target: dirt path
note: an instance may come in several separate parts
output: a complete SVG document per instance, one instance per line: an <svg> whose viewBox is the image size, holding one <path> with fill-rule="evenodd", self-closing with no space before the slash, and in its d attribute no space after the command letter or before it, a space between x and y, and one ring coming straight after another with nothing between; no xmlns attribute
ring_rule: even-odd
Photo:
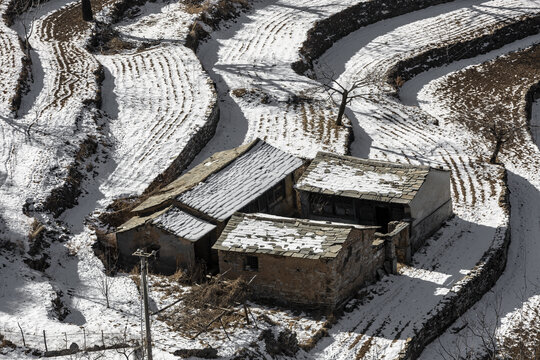
<svg viewBox="0 0 540 360"><path fill-rule="evenodd" d="M538 170L540 163L540 152L527 130L519 133L516 139L505 147L500 157L509 171L509 184L511 192L512 216L512 238L506 270L493 289L493 294L487 295L456 323L458 327L462 324L475 318L474 314L487 314L489 328L497 326L500 333L512 337L515 328L520 320L531 323L531 335L535 335L536 314L529 311L538 307L540 303L539 291L540 277L540 269L533 255L540 252L538 237L540 226L538 220L540 197L540 177ZM511 126L520 127L526 123L524 104L524 97L530 87L540 82L540 72L537 65L540 61L540 45L535 45L524 50L509 54L488 62L473 66L438 79L429 84L429 89L440 112L446 115L447 121L452 121L478 132L478 121L488 124L494 112L476 111L480 109L488 109L495 104L500 104L501 115ZM442 344L448 349L456 349L455 345L462 335L448 332L441 337ZM425 351L424 359L440 358L441 345L434 344ZM482 349L479 338L472 338L468 345L476 351ZM485 146L480 145L481 151L488 157L492 145L491 141L485 141ZM495 310L499 310L502 318L496 319ZM500 308L496 309L496 303L500 303ZM471 114L475 114L475 118L471 118Z"/></svg>

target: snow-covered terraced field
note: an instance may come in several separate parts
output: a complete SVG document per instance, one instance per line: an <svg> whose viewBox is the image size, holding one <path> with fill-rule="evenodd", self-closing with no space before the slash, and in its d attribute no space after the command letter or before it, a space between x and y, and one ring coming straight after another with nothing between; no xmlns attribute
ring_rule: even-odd
<svg viewBox="0 0 540 360"><path fill-rule="evenodd" d="M66 174L66 168L71 162L80 142L89 134L96 133L92 107L85 104L97 101L99 86L94 73L99 70L99 63L83 49L84 36L89 29L88 25L78 20L80 4L55 1L43 6L42 11L36 20L34 33L30 41L38 56L41 67L39 76L43 76L41 89L33 89L39 93L29 109L21 109L21 118L0 122L0 130L3 139L2 144L1 159L3 178L0 194L2 201L2 214L9 230L21 237L26 235L28 219L22 215L22 206L27 198L38 202L44 200L53 188L61 185Z"/></svg>
<svg viewBox="0 0 540 360"><path fill-rule="evenodd" d="M198 162L217 151L232 147L259 137L289 152L304 157L313 157L319 149L342 153L348 152L348 129L343 126L335 126L334 121L337 111L336 107L318 96L312 101L306 101L298 98L301 93L313 88L317 83L294 72L290 64L298 58L298 50L308 31L315 21L339 11L350 5L350 1L342 0L293 1L289 0L274 1L256 1L250 14L240 16L236 24L212 34L211 40L199 47L198 56L217 85L220 98L221 117L216 136L198 158Z"/></svg>
<svg viewBox="0 0 540 360"><path fill-rule="evenodd" d="M310 352L299 351L298 359L396 359L411 337L431 318L444 299L452 298L488 248L500 240L508 225L508 216L498 200L504 191L501 167L486 164L482 153L474 149L479 137L454 119L455 111L431 93L426 101L438 110L406 106L393 96L395 88L387 83L387 74L402 61L445 44L450 52L456 43L481 37L505 26L540 14L540 2L533 0L458 0L365 26L341 40L320 58L314 73L331 70L344 85L359 80L369 80L364 99L356 99L346 112L351 125L335 126L336 106L311 90L320 83L295 73L290 64L299 59L298 50L314 22L343 10L352 3L347 0L257 0L250 11L212 34L208 42L199 46L198 57L217 85L221 116L215 136L193 163L197 163L215 152L261 137L284 150L303 157L313 157L318 150L348 153L351 126L356 137L350 148L352 155L411 163L442 165L452 170L452 188L455 216L416 254L412 265L402 267L400 276L388 276L365 290L366 296L347 305L347 311ZM17 320L36 337L43 328L58 336L50 342L62 348L61 332L76 333L80 324L95 335L105 328L126 329L131 337L137 335L140 311L136 285L125 275L118 276L111 297L114 306L106 308L99 288L104 270L91 248L96 235L82 224L86 215L119 196L139 194L178 158L196 132L205 126L216 99L212 84L194 54L182 46L193 15L187 14L183 6L175 3L150 3L142 7L142 15L114 26L122 36L139 48L110 55L91 55L82 47L90 29L76 18L80 13L79 3L51 0L36 21L36 34L30 39L40 61L33 68L42 69L43 86L34 85L35 102L22 109L23 118L0 122L2 138L0 185L1 217L21 239L30 229L20 210L26 198L43 199L52 188L60 184L66 168L83 137L93 133L106 139L107 162L95 168L96 178L84 186L88 192L79 199L80 204L60 217L68 226L66 243L54 242L48 250L50 266L43 275L27 268L19 259L0 258L0 264L7 273L0 284L0 320L11 328L10 338L18 342ZM510 263L514 264L498 286L519 291L516 279L529 271L540 271L533 265L518 266L524 255L540 251L529 240L540 231L534 215L540 213L540 178L526 175L538 168L538 150L527 144L527 157L510 165L509 184L515 194L511 202L518 215L512 217L513 235L521 246L510 251ZM173 358L170 352L180 347L216 346L220 356L232 356L238 348L249 346L261 330L250 327L235 330L231 341L214 332L192 341L155 318L153 327L157 358ZM285 311L268 311L280 324L298 331L300 341L306 341L323 322L296 318ZM103 85L103 114L91 106L100 88L93 73L103 64L106 73ZM53 304L56 295L70 312L64 322L58 321ZM153 289L153 311L171 302L170 298ZM4 58L0 48L1 61L9 61L9 71L21 72L16 58ZM107 121L104 127L94 123L98 113ZM94 12L109 4L108 0L94 4ZM11 30L0 28L0 40ZM256 306L255 313L264 313L267 309ZM530 303L536 306L537 298L531 295ZM515 160L505 153L505 161Z"/></svg>
<svg viewBox="0 0 540 360"><path fill-rule="evenodd" d="M387 95L394 89L386 83L385 75L401 60L418 55L442 43L452 43L478 37L506 24L540 13L540 2L526 1L461 1L437 6L365 27L336 43L319 61L318 69L330 69L340 74L341 83L350 84L356 80L367 79L372 81L369 99L353 101L349 115L355 128L355 143L351 146L353 155L409 162L442 164L452 170L452 187L456 220L473 226L474 231L465 230L461 226L444 228L443 237L432 241L424 251L434 263L424 263L424 254L416 256L413 270L405 269L400 277L392 280L387 289L392 295L375 297L367 308L361 307L359 316L355 311L337 331L332 330L332 343L324 342L314 350L316 355L327 358L375 358L379 356L395 358L405 345L405 339L415 335L415 330L423 325L449 288L431 288L427 294L426 282L433 282L429 276L419 276L414 273L426 274L437 272L444 280L438 285L447 285L446 280L457 281L472 268L490 246L495 227L506 227L505 217L493 199L499 193L493 190L501 185L492 176L493 170L482 164L476 154L469 151L471 142L476 135L430 116L417 108L407 107ZM436 254L432 253L433 246L440 247ZM455 267L449 266L449 259L453 259ZM350 324L349 318L360 319ZM417 283L410 278L424 280Z"/></svg>
<svg viewBox="0 0 540 360"><path fill-rule="evenodd" d="M106 77L106 83L114 81L113 87L105 90L107 97L104 101L104 108L112 119L109 128L114 138L112 142L114 146L113 157L116 167L108 176L101 189L106 197L111 198L115 196L139 194L176 159L189 141L207 122L216 100L213 84L204 72L192 51L180 45L164 44L137 53L120 55L105 55L98 57L112 78Z"/></svg>
<svg viewBox="0 0 540 360"><path fill-rule="evenodd" d="M540 231L537 215L539 210L540 178L538 171L540 164L540 153L534 136L523 130L512 143L504 146L500 158L509 171L509 186L511 191L512 217L512 240L506 270L490 293L484 297L457 322L456 328L468 323L473 327L478 326L479 318L486 321L486 327L490 332L497 328L499 334L510 339L514 338L522 320L531 337L540 331L537 326L537 309L540 304L539 296L540 272L537 261L530 256L540 253L537 235ZM502 117L513 127L519 129L525 124L525 94L540 81L540 73L537 65L540 60L540 36L534 36L516 44L514 49L526 48L483 63L487 59L481 59L462 70L438 77L423 86L418 95L419 104L426 111L434 113L445 121L459 124L466 127L474 127L470 114L475 114L474 118L489 124L489 114L479 109L493 109L497 103ZM473 336L465 330L461 333L446 332L441 338L441 343L436 343L429 347L423 356L426 360L439 358L447 351L454 355L468 351L482 351L481 339ZM477 150L489 154L491 144L487 143L487 148L480 143ZM531 125L537 125L534 105ZM464 343L464 336L469 336L467 348ZM530 132L534 135L537 129L533 127Z"/></svg>
<svg viewBox="0 0 540 360"><path fill-rule="evenodd" d="M13 113L12 104L13 99L16 95L18 82L23 65L21 60L24 55L20 46L18 37L16 33L6 25L2 17L8 6L10 0L1 0L0 5L0 82L2 86L0 90L0 119L6 119L11 117Z"/></svg>

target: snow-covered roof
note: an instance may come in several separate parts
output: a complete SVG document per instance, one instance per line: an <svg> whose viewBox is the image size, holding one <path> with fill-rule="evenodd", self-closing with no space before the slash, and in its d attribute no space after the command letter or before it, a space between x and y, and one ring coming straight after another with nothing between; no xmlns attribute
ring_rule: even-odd
<svg viewBox="0 0 540 360"><path fill-rule="evenodd" d="M298 190L310 192L356 198L367 200L407 204L412 200L422 185L431 168L427 166L417 166L339 155L323 152L319 152L295 186Z"/></svg>
<svg viewBox="0 0 540 360"><path fill-rule="evenodd" d="M290 174L303 165L303 161L272 146L259 139L252 147L229 164L194 187L184 192L177 197L177 201L210 217L219 221L223 221L277 184Z"/></svg>
<svg viewBox="0 0 540 360"><path fill-rule="evenodd" d="M274 255L289 256L312 259L327 258L335 258L353 229L377 229L377 227L309 220L305 219L288 218L259 213L253 214L236 213L229 221L217 242L213 245L213 249L219 250L248 253L265 253Z"/></svg>
<svg viewBox="0 0 540 360"><path fill-rule="evenodd" d="M252 147L258 140L235 148L216 153L206 160L158 191L147 199L133 210L136 214L151 211L156 208L161 208L170 204L175 197L192 188L213 174L221 170Z"/></svg>
<svg viewBox="0 0 540 360"><path fill-rule="evenodd" d="M152 214L152 215L140 217L139 216L135 216L119 227L118 232L124 232L148 223L152 224L174 235L190 241L197 241L216 228L216 226L203 220L189 214L173 206L167 208Z"/></svg>
<svg viewBox="0 0 540 360"><path fill-rule="evenodd" d="M154 219L152 223L158 227L186 240L194 241L198 240L216 228L216 226L189 214L175 207L171 207L170 209Z"/></svg>

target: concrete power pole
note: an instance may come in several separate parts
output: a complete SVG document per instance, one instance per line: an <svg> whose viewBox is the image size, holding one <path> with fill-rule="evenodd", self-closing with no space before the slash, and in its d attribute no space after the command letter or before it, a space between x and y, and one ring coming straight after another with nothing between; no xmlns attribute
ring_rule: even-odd
<svg viewBox="0 0 540 360"><path fill-rule="evenodd" d="M146 336L147 360L153 360L152 353L151 328L150 323L150 318L148 302L147 272L147 259L152 256L155 256L156 251L152 251L152 253L146 253L139 249L132 255L140 257L141 265L141 281L143 296L145 319Z"/></svg>

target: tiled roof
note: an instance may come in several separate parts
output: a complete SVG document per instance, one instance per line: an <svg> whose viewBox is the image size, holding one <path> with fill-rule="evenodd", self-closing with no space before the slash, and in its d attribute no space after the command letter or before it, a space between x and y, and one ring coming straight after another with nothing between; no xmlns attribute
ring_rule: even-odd
<svg viewBox="0 0 540 360"><path fill-rule="evenodd" d="M214 245L212 249L246 253L261 253L310 259L331 258L336 257L353 229L377 229L375 227L299 219L287 218L258 213L259 214L248 214L236 213L229 221L217 242Z"/></svg>
<svg viewBox="0 0 540 360"><path fill-rule="evenodd" d="M119 227L118 231L119 233L127 231L143 225L147 223L150 223L172 234L190 241L196 241L198 240L216 228L216 226L205 221L197 218L171 205L170 207L154 213L148 216L135 216Z"/></svg>
<svg viewBox="0 0 540 360"><path fill-rule="evenodd" d="M259 141L243 154L239 156L227 166L216 172L194 187L184 192L177 197L177 201L210 217L219 221L223 221L277 184L287 176L303 165L303 161L272 146L263 141Z"/></svg>
<svg viewBox="0 0 540 360"><path fill-rule="evenodd" d="M155 194L151 196L132 211L139 213L147 211L164 204L165 207L170 204L175 197L192 188L213 174L221 170L228 165L238 157L243 154L256 144L260 140L256 140L247 144L231 149L216 153L202 163L198 165L168 185L161 189Z"/></svg>
<svg viewBox="0 0 540 360"><path fill-rule="evenodd" d="M320 151L295 186L298 190L317 193L355 198L366 200L407 204L412 200L422 185L431 168L427 166L417 166L338 155Z"/></svg>
<svg viewBox="0 0 540 360"><path fill-rule="evenodd" d="M153 224L160 228L167 231L172 234L190 241L196 241L198 240L216 228L216 226L212 224L191 215L175 207L171 207L168 211L166 211L152 221Z"/></svg>

